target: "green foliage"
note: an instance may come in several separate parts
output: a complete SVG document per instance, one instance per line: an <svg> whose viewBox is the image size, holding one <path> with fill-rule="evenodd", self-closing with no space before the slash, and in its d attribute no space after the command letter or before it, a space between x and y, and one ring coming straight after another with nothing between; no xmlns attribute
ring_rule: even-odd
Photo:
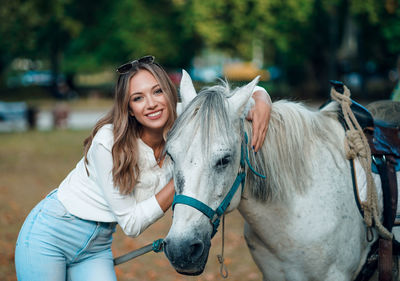
<svg viewBox="0 0 400 281"><path fill-rule="evenodd" d="M381 24L381 31L387 45L389 52L393 54L400 54L400 10L398 7L396 10L391 13L386 13L384 17L383 16L380 22Z"/></svg>
<svg viewBox="0 0 400 281"><path fill-rule="evenodd" d="M2 44L11 55L28 55L31 57L39 57L45 54L56 44L63 45L71 38L78 35L83 25L77 20L65 13L67 6L73 4L72 0L56 1L34 0L27 1L19 0L6 0L0 7L0 23L1 21L0 33L3 39Z"/></svg>
<svg viewBox="0 0 400 281"><path fill-rule="evenodd" d="M277 64L283 68L289 77L301 79L307 69L313 69L317 66L331 64L340 45L348 18L352 18L360 31L358 35L364 57L373 60L388 60L383 64L388 64L400 51L400 11L397 0L252 0L160 0L156 1L136 0L99 0L95 2L88 0L29 0L3 0L0 9L0 74L14 57L24 57L45 59L52 62L52 66L56 71L60 67L68 73L81 72L96 72L100 70L113 68L119 64L146 54L154 54L163 65L172 68L188 66L192 57L204 48L227 52L233 56L248 60L252 59L254 43L261 43L264 49L264 64ZM316 68L317 73L325 70Z"/></svg>
<svg viewBox="0 0 400 281"><path fill-rule="evenodd" d="M196 38L190 34L184 34L182 30L181 15L182 11L169 1L146 1L142 0L134 1L126 0L112 1L100 0L95 2L87 0L57 0L53 1L37 0L24 1L20 0L6 0L0 7L0 37L7 40L0 40L0 73L13 57L25 57L52 60L55 68L61 60L63 69L68 72L85 71L96 71L101 68L113 66L144 54L154 54L160 62L167 66L173 67L188 64L196 49Z"/></svg>
<svg viewBox="0 0 400 281"><path fill-rule="evenodd" d="M169 1L122 0L116 1L98 1L94 7L92 1L84 0L74 7L74 16L83 20L84 27L78 38L71 41L65 50L65 61L64 68L68 71L78 70L88 72L96 72L100 68L109 68L147 54L153 54L163 65L173 67L187 64L193 55L194 48L190 46L195 41L189 36L181 35L182 25L179 21L180 13ZM90 17L85 16L88 10L92 10Z"/></svg>
<svg viewBox="0 0 400 281"><path fill-rule="evenodd" d="M193 30L203 39L204 45L209 48L220 49L247 59L250 59L252 55L252 44L255 39L264 41L266 46L285 52L292 48L292 43L304 39L297 36L299 29L307 28L309 24L308 20L313 10L313 1L306 1L290 0L286 1L274 0L269 1L255 0L250 1L232 0L215 1L211 0L194 0L190 1L185 1L183 5L185 10L185 22L192 22L189 28ZM267 57L274 58L267 54Z"/></svg>

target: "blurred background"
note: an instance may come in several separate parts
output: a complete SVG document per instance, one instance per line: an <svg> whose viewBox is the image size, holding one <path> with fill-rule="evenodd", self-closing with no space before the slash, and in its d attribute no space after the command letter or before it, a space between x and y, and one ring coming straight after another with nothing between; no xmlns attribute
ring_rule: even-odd
<svg viewBox="0 0 400 281"><path fill-rule="evenodd" d="M28 116L28 126L46 129L52 126L69 127L64 121L69 112L68 103L87 100L111 99L116 66L143 55L152 54L168 71L173 81L179 83L182 67L189 72L199 87L222 78L239 85L257 75L262 77L261 84L267 88L273 98L288 98L322 100L329 96L329 79L342 80L350 89L355 99L370 100L395 98L393 92L399 79L400 55L400 12L398 0L222 0L160 0L156 1L134 0L98 0L95 4L89 0L57 0L53 1L35 0L2 0L0 12L0 101L26 102L21 104L0 104L0 108L23 112ZM49 118L37 120L41 109L53 110L53 123ZM92 116L87 126L91 125L98 116ZM4 113L0 118L9 119L17 116L8 116ZM54 104L55 100L64 103Z"/></svg>
<svg viewBox="0 0 400 281"><path fill-rule="evenodd" d="M399 74L400 70L400 9L398 0L162 0L154 1L136 0L0 0L0 7L0 247L4 254L0 255L0 280L16 280L13 265L13 249L19 228L30 209L62 180L82 156L82 142L95 122L111 107L116 66L150 53L167 69L172 80L178 85L183 67L190 73L198 89L223 78L235 85L240 85L261 74L261 85L268 90L273 100L284 98L307 101L316 106L328 98L331 79L343 81L350 89L354 99L363 103L385 99L400 100ZM118 269L118 280L220 280L218 266L213 256L211 264L201 277L182 277L174 273L163 254L149 256ZM239 216L232 215L233 225L227 251L232 254L227 261L231 264L231 280L257 280L261 278L249 255L242 237L242 223ZM166 220L146 232L144 238L127 240L118 231L116 238L115 254L120 254L148 243L168 230L170 215ZM216 236L214 248L216 252L220 241Z"/></svg>

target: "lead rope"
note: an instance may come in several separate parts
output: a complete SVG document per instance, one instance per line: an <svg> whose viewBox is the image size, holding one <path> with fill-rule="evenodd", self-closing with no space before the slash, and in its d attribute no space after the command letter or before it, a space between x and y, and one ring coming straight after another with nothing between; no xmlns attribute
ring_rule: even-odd
<svg viewBox="0 0 400 281"><path fill-rule="evenodd" d="M218 261L220 264L220 274L223 278L227 278L228 276L228 271L226 266L224 263L224 241L225 217L225 213L222 217L222 246L221 255L217 255Z"/></svg>
<svg viewBox="0 0 400 281"><path fill-rule="evenodd" d="M338 93L332 86L331 93L331 98L336 101L341 105L343 116L348 127L346 133L346 137L344 142L346 155L347 159L353 159L357 158L365 172L367 179L367 200L362 203L364 214L364 220L368 228L367 237L374 223L379 234L386 239L392 239L393 235L383 226L380 220L380 216L378 206L378 200L376 188L374 180L372 176L371 165L372 161L370 147L361 127L355 117L350 107L352 102L350 98L350 91L345 85L343 94Z"/></svg>

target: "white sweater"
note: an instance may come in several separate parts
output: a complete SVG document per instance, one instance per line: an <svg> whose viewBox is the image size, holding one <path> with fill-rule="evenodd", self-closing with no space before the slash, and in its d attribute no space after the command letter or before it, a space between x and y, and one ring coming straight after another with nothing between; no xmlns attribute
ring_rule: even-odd
<svg viewBox="0 0 400 281"><path fill-rule="evenodd" d="M89 173L89 177L86 171L83 158L79 161L77 165L64 180L59 187L58 192L58 198L70 213L80 218L94 221L105 222L117 222L126 234L133 237L137 236L164 214L154 195L165 186L172 177L172 171L170 162L165 161L162 168L158 166L152 149L148 146L140 139L138 139L138 147L139 155L138 164L140 171L140 176L131 194L127 195L122 195L114 185L112 177L112 166L113 164L111 150L113 145L113 139L112 124L107 124L98 131L93 140L87 156L89 163L87 166Z"/></svg>

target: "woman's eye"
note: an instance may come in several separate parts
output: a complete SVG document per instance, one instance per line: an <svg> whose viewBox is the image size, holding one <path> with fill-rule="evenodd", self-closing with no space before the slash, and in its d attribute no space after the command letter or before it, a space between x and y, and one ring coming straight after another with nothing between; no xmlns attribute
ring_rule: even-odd
<svg viewBox="0 0 400 281"><path fill-rule="evenodd" d="M162 94L163 92L161 88L160 88L154 91L156 92L153 93L158 94Z"/></svg>
<svg viewBox="0 0 400 281"><path fill-rule="evenodd" d="M132 98L132 101L135 102L139 101L144 97L138 96L136 96Z"/></svg>

